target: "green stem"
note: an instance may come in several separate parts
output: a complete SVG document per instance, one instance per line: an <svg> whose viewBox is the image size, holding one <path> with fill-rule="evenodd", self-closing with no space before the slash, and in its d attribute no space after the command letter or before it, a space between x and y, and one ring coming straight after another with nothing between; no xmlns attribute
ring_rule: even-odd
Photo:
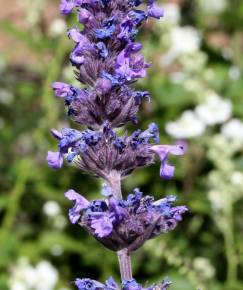
<svg viewBox="0 0 243 290"><path fill-rule="evenodd" d="M236 285L235 284L237 280L237 260L235 247L234 238L234 233L233 212L233 205L234 204L230 203L228 205L227 212L225 212L227 222L226 229L224 232L224 238L226 251L227 265L228 265L227 272L227 283L228 287L234 285Z"/></svg>

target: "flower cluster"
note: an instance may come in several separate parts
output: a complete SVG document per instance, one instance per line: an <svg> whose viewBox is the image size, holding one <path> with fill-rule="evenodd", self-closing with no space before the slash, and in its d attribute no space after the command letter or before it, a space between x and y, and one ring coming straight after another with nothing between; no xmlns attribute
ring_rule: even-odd
<svg viewBox="0 0 243 290"><path fill-rule="evenodd" d="M146 131L137 130L130 136L125 136L119 137L106 123L101 131L86 130L82 132L74 129L65 128L60 132L53 129L52 134L59 142L59 152L55 152L49 151L47 157L48 163L50 167L57 169L61 167L63 163L63 157L70 163L74 164L79 168L86 172L99 176L109 181L110 172L117 171L122 176L129 174L136 168L151 165L154 159L154 154L157 153L161 160L161 177L169 178L173 176L174 168L167 164L168 154L179 155L183 155L183 147L179 145L151 145L151 139L154 143L158 143L159 137L157 124L151 123Z"/></svg>
<svg viewBox="0 0 243 290"><path fill-rule="evenodd" d="M173 207L173 203L177 200L175 196L168 196L157 201L151 196L143 196L139 189L134 189L133 194L129 194L126 200L119 200L114 198L110 189L106 190L109 195L107 200L94 200L90 202L82 196L73 190L69 190L64 194L67 198L75 202L74 207L69 212L69 218L72 223L78 223L82 226L92 235L104 245L110 249L116 251L126 248L131 252L142 246L145 241L154 237L162 233L166 233L174 229L179 221L182 219L182 214L188 210L185 206L177 206Z"/></svg>
<svg viewBox="0 0 243 290"><path fill-rule="evenodd" d="M167 290L168 288L171 283L167 278L162 281L161 283L152 285L152 286L145 288L144 288L138 283L137 283L135 279L129 280L124 280L122 284L122 288L119 287L113 279L111 276L107 281L103 284L97 281L85 278L83 279L76 279L75 282L76 287L77 286L78 290L91 290L89 289L96 290L150 290L154 289Z"/></svg>
<svg viewBox="0 0 243 290"><path fill-rule="evenodd" d="M83 131L67 128L58 131L52 128L51 133L58 142L58 152L48 151L47 160L50 167L57 169L62 167L64 159L86 173L102 178L106 183L102 191L106 199L90 201L73 190L67 191L65 195L68 199L74 201L75 205L69 212L70 221L81 225L96 239L111 250L118 252L122 279L122 289L111 279L107 280L105 284L89 279L76 279L75 284L79 289L101 289L109 290L121 289L125 290L154 289L166 290L171 283L167 280L147 288L143 288L133 279L129 259L130 253L143 245L146 241L160 234L173 230L188 208L182 206L172 206L176 199L172 195L157 201L151 196L145 196L137 189L123 201L120 185L120 180L130 174L134 169L151 165L157 155L161 161L160 176L168 180L173 176L175 167L168 163L169 154L176 155L184 155L184 149L182 145L159 145L159 129L155 123L151 123L146 131L138 130L134 131L130 136L126 133L120 135L117 129L128 122L137 123L137 113L143 99L151 100L148 92L135 90L132 86L138 79L146 76L146 70L150 65L146 63L141 53L142 45L134 40L141 25L150 17L158 19L163 16L163 10L155 4L155 0L126 0L61 0L60 9L62 14L67 15L75 11L77 12L79 25L67 30L68 37L76 43L70 55L70 61L75 70L76 78L84 85L82 89L62 82L54 82L52 86L56 97L63 99L67 110L67 115L77 123L89 127Z"/></svg>

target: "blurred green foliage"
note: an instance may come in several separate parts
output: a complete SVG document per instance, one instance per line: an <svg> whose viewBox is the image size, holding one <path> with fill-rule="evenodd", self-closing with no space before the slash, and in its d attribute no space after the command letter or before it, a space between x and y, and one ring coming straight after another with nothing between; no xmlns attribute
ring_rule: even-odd
<svg viewBox="0 0 243 290"><path fill-rule="evenodd" d="M12 0L2 4L0 27L1 50L0 63L0 190L0 290L11 289L12 274L11 270L21 257L27 257L30 263L34 265L42 260L48 260L58 271L59 277L56 289L69 289L74 286L69 283L77 277L89 277L103 281L109 276L119 279L116 255L102 247L78 226L69 224L67 217L67 211L70 205L64 198L63 193L71 187L90 198L98 197L100 181L84 175L74 168L66 166L57 172L48 168L45 161L45 156L48 149L54 149L56 145L49 135L49 128L61 128L69 123L62 104L53 95L50 86L53 81L59 80L75 82L71 67L68 63L68 56L72 43L65 37L63 21L57 12L58 2L53 0L46 1L30 0L21 1ZM188 205L190 212L175 231L148 242L144 248L135 253L133 258L134 276L143 283L157 281L167 275L173 282L171 289L184 290L203 289L243 290L243 260L242 225L243 196L241 184L234 189L228 179L232 168L238 172L243 170L242 143L230 148L230 143L217 142L218 130L217 125L200 137L188 141L188 150L185 157L173 160L177 167L176 178L169 182L161 180L158 175L159 164L136 172L123 183L124 193L128 193L135 187L140 187L143 192L155 194L157 198L169 194L179 195L179 203ZM210 1L168 1L179 6L181 13L180 26L191 26L200 31L202 42L199 55L194 59L180 59L181 63L174 63L164 69L160 64L160 57L170 49L167 39L171 24L162 20L159 25L152 22L148 23L140 34L146 56L153 65L146 80L140 82L136 85L152 93L152 103L144 103L139 115L140 125L143 129L151 121L157 122L161 130L162 142L174 142L164 131L166 123L179 117L182 112L200 103L203 91L210 88L225 98L232 100L234 117L243 118L243 83L240 77L230 77L230 73L237 73L242 76L243 64L242 58L243 44L243 2L239 0L220 0L225 6L223 10L214 11L201 6L207 2L210 8ZM209 193L216 188L220 193L219 200L226 200L226 206L220 210L213 208ZM186 87L184 82L173 82L172 72L180 72L183 68L191 88ZM46 209L49 201L55 201L60 205L59 212L53 217ZM68 26L72 25L75 19L69 18Z"/></svg>

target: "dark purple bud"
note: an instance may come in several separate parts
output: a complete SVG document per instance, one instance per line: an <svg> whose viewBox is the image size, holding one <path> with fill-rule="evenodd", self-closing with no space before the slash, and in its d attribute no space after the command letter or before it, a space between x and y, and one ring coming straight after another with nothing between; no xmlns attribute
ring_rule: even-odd
<svg viewBox="0 0 243 290"><path fill-rule="evenodd" d="M106 94L109 93L112 87L112 83L109 79L105 78L99 78L96 83L96 90L102 94Z"/></svg>
<svg viewBox="0 0 243 290"><path fill-rule="evenodd" d="M107 19L103 22L103 28L97 29L94 30L96 38L100 40L102 40L106 39L110 37L114 34L116 27L114 21L114 17Z"/></svg>
<svg viewBox="0 0 243 290"><path fill-rule="evenodd" d="M147 16L145 12L141 10L133 10L129 12L128 15L132 22L135 27L140 26L143 21L147 19Z"/></svg>
<svg viewBox="0 0 243 290"><path fill-rule="evenodd" d="M82 8L81 8L79 12L78 17L79 22L85 25L85 24L94 22L94 17L92 13L86 9Z"/></svg>
<svg viewBox="0 0 243 290"><path fill-rule="evenodd" d="M48 151L46 158L47 162L48 162L48 166L54 169L60 169L62 167L63 163L63 159L62 154L58 152Z"/></svg>
<svg viewBox="0 0 243 290"><path fill-rule="evenodd" d="M107 58L108 54L108 51L106 46L103 42L99 42L94 46L96 47L98 51L98 55L102 58L104 59Z"/></svg>

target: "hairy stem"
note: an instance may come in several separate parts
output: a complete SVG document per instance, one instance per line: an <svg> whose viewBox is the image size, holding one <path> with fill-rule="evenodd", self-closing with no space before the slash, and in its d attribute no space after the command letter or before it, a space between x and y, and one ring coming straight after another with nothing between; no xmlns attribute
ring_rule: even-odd
<svg viewBox="0 0 243 290"><path fill-rule="evenodd" d="M121 250L117 252L117 253L119 264L121 279L124 280L130 280L133 278L132 277L131 256L129 250L125 248ZM115 198L118 199L122 199L121 184L121 177L119 173L115 171L111 172L108 178L108 181L113 193Z"/></svg>
<svg viewBox="0 0 243 290"><path fill-rule="evenodd" d="M131 258L131 256L128 250L127 249L123 249L117 252L119 263L121 278L123 280L131 280L132 278Z"/></svg>
<svg viewBox="0 0 243 290"><path fill-rule="evenodd" d="M113 192L115 198L118 199L122 199L121 184L121 176L118 172L114 171L112 171L109 176L108 178L109 184Z"/></svg>

